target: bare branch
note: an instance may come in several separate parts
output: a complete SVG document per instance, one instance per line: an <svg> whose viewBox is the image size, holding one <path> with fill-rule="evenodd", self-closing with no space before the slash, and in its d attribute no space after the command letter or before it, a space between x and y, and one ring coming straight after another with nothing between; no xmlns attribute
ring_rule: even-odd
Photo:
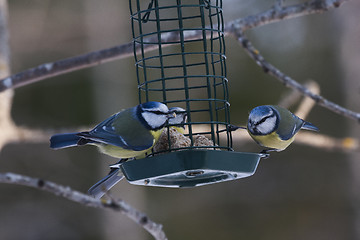
<svg viewBox="0 0 360 240"><path fill-rule="evenodd" d="M280 21L286 19L294 18L311 14L322 13L338 7L342 4L349 0L313 0L303 3L297 4L289 6L283 7L281 2L278 1L273 8L270 9L259 14L247 16L247 17L235 20L226 24L226 32L230 34L232 33L231 28L235 27L244 31L257 27Z"/></svg>
<svg viewBox="0 0 360 240"><path fill-rule="evenodd" d="M104 199L99 200L92 197L86 194L73 190L69 187L66 187L52 182L13 173L0 173L0 182L2 183L17 184L32 187L41 190L46 191L65 198L69 200L89 207L100 208L107 208L112 210L119 211L124 214L142 227L147 231L157 240L167 240L166 236L162 229L162 225L154 222L147 217L144 213L140 212L122 200Z"/></svg>
<svg viewBox="0 0 360 240"><path fill-rule="evenodd" d="M13 89L46 79L52 77L94 66L107 62L125 58L134 55L133 43L127 43L125 44L110 48L92 52L85 54L60 60L55 62L46 63L13 75L0 80L0 92L9 89ZM162 34L161 39L162 43L169 43L169 44L163 46L167 46L174 45L170 43L181 41L179 32L175 31L174 32L164 33ZM144 51L147 52L158 48L158 44L154 44L159 40L156 35L144 39ZM187 40L197 39L202 36L202 32L198 30L189 31L185 34ZM138 53L141 51L140 44L136 44L136 52Z"/></svg>
<svg viewBox="0 0 360 240"><path fill-rule="evenodd" d="M304 97L295 114L296 115L301 118L304 119L305 119L315 105L315 101L312 99L308 97ZM315 94L320 94L320 88L318 84L314 81L311 81L305 84L306 89L307 88L312 92ZM297 90L296 93L299 93Z"/></svg>
<svg viewBox="0 0 360 240"><path fill-rule="evenodd" d="M355 112L347 109L319 95L312 92L304 86L282 72L264 59L264 57L260 54L258 50L254 48L251 42L245 37L240 29L234 28L233 31L237 38L251 58L253 58L256 63L264 70L264 72L269 74L273 76L282 82L286 86L296 90L300 92L304 95L309 97L315 101L318 104L334 112L349 118L356 120L360 122L360 113Z"/></svg>
<svg viewBox="0 0 360 240"><path fill-rule="evenodd" d="M10 88L13 89L45 79L78 70L95 66L105 62L111 61L128 57L133 55L133 43L128 43L122 45L69 58L41 65L24 71L0 80L0 92ZM324 12L339 6L347 0L312 0L307 2L290 6L282 7L279 4L273 8L264 12L254 15L228 22L225 26L224 30L225 34L232 34L234 27L244 31L256 27L268 24L282 20L311 14ZM179 33L176 31L162 34L161 38L162 43L168 43L179 41ZM197 39L202 37L202 31L197 31L188 31L184 34L185 40ZM144 44L144 51L148 51L157 49L158 44ZM157 35L145 38L144 42L154 43L158 42ZM139 51L139 45L137 45L136 51ZM163 47L172 45L170 44L165 44Z"/></svg>
<svg viewBox="0 0 360 240"><path fill-rule="evenodd" d="M291 108L289 107L295 104L301 99L302 95L301 93L293 89L289 89L291 90L288 92L282 97L278 103L278 105L283 107L286 108ZM317 94L321 93L320 92L320 87L315 81L311 80L307 81L304 85L311 91ZM304 119L307 114L303 114L300 110L300 109L294 114ZM305 105L310 107L306 107L306 111L307 113L311 110L313 106L309 105ZM315 103L312 99L308 98L312 103ZM299 108L303 108L301 103Z"/></svg>
<svg viewBox="0 0 360 240"><path fill-rule="evenodd" d="M33 68L28 69L24 71L13 75L4 79L0 80L0 92L11 88L13 89L39 81L45 79L78 70L95 66L105 62L112 61L118 59L124 58L130 56L133 52L132 43L126 44L98 51L91 52L86 54L68 58L57 61L56 62L46 63Z"/></svg>
<svg viewBox="0 0 360 240"><path fill-rule="evenodd" d="M303 145L311 146L317 148L321 148L321 149L334 151L339 150L346 152L353 151L359 151L359 142L357 139L349 137L341 138L336 138L321 134L308 132L302 131L304 132L299 132L297 136L296 135L295 143Z"/></svg>
<svg viewBox="0 0 360 240"><path fill-rule="evenodd" d="M226 23L224 33L228 35L235 35L255 61L267 72L280 80L286 85L301 92L305 95L310 97L319 104L333 111L343 115L360 121L360 114L348 110L314 93L284 74L266 61L242 34L245 30L279 21L283 19L293 18L310 14L323 12L338 6L347 0L312 0L304 3L291 6L283 7L283 0L278 0L278 4L273 8L262 13L250 16ZM45 79L82 69L92 67L107 62L132 56L134 52L133 47L133 42L121 45L57 61L51 63L47 63L24 71L0 80L0 92L10 89L14 89L29 84ZM100 208L108 208L112 210L119 211L124 214L149 232L155 239L162 240L168 239L162 229L162 225L154 222L147 217L144 213L140 212L122 200L107 199L97 200L85 194L64 186L48 181L12 173L0 173L0 183L18 184L31 187L52 193L56 195L89 207ZM34 133L39 137L34 140L42 141L48 137L45 133L18 127L12 121L9 116L0 117L0 123L1 129L7 129L9 133L4 135L9 136L4 143L0 141L0 149L6 142L34 139ZM341 141L334 139L329 139L337 144L332 147L343 146L340 148L359 149L359 143L347 138ZM172 32L166 33L161 36L163 43L170 43L175 41L179 41L179 32ZM203 36L201 31L187 31L185 35L185 40L196 39ZM313 140L314 136L303 134L299 134L297 142L301 143L301 135L305 135L303 143L307 144ZM158 44L144 44L144 51L150 51L156 49ZM10 99L7 106L11 106L12 91L8 91L1 94L6 94L6 98ZM144 42L157 42L157 36L146 38ZM329 146L328 137L323 141ZM139 45L137 45L136 51L139 51ZM8 114L9 110L4 112ZM317 135L318 138L323 136ZM168 44L164 46L172 45Z"/></svg>

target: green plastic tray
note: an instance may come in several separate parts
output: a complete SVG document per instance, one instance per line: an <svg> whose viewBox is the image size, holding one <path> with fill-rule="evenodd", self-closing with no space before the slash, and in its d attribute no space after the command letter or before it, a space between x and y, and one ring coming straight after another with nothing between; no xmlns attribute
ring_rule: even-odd
<svg viewBox="0 0 360 240"><path fill-rule="evenodd" d="M250 176L254 174L261 158L266 156L264 154L208 150L187 150L185 151L178 151L123 163L120 167L127 180L132 184L150 186L171 187L175 188L182 187L192 187L215 183L225 181L233 180Z"/></svg>

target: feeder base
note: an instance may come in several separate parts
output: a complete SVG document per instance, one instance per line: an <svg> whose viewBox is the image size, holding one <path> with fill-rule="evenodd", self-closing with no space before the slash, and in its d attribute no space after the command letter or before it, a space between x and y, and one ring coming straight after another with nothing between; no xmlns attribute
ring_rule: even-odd
<svg viewBox="0 0 360 240"><path fill-rule="evenodd" d="M123 163L120 167L127 180L132 184L149 186L170 187L174 188L185 187L195 187L225 181L233 180L250 176L254 174L261 157L265 157L265 154L236 152L212 150L186 150L182 151L178 151L146 158L130 161Z"/></svg>

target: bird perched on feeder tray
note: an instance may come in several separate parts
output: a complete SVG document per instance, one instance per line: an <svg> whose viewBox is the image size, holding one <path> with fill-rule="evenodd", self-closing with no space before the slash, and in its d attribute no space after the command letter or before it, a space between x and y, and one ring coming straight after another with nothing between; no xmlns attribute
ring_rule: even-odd
<svg viewBox="0 0 360 240"><path fill-rule="evenodd" d="M176 116L174 112L170 113L168 108L165 104L158 102L147 102L137 106L120 111L99 124L93 129L90 131L75 133L58 134L51 137L50 142L51 142L50 147L54 149L60 149L74 146L93 145L98 146L101 152L114 157L123 159L141 157L150 151L158 139L164 127L168 120Z"/></svg>
<svg viewBox="0 0 360 240"><path fill-rule="evenodd" d="M169 110L170 113L175 113L176 115L176 117L169 119L169 125L173 125L172 127L176 130L182 134L184 134L185 130L185 124L187 121L187 114L186 110L180 107L173 107L169 108Z"/></svg>
<svg viewBox="0 0 360 240"><path fill-rule="evenodd" d="M122 180L124 176L121 171L120 167L126 160L122 159L117 163L110 166L110 171L107 176L106 176L91 187L88 191L89 194L98 199L100 198L115 185ZM184 134L185 128L185 124L187 119L187 115L186 111L182 108L178 107L169 108L169 114L177 115L175 117L171 117L168 121L169 125L175 125L170 128L173 128L180 133Z"/></svg>
<svg viewBox="0 0 360 240"><path fill-rule="evenodd" d="M259 106L252 109L249 115L247 126L247 129L251 137L260 145L267 148L267 149L262 152L275 151L281 151L287 148L294 140L295 135L300 129L304 129L309 130L316 131L320 130L312 124L301 119L286 109L278 106L270 105L265 105L263 106Z"/></svg>

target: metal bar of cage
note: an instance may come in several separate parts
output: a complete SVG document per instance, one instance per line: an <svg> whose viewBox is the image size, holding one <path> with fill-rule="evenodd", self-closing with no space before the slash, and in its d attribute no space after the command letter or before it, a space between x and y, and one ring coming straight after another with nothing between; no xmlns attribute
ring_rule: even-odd
<svg viewBox="0 0 360 240"><path fill-rule="evenodd" d="M158 101L166 103L169 107L178 106L186 109L188 117L186 136L191 139L191 146L183 148L172 148L169 141L169 151L184 149L192 149L197 148L233 151L231 133L228 128L230 122L228 94L228 81L226 77L226 70L224 32L224 25L222 11L222 0L129 0L131 17L131 22L139 97L139 102ZM211 146L194 146L194 137L200 134L205 135L214 142ZM192 126L198 124L208 124L210 130L203 132L195 132ZM201 31L201 38L185 40L185 35L194 31ZM156 51L144 52L144 45L157 45ZM175 38L166 42L162 40L168 37L169 33L175 34ZM150 42L145 39L150 36L156 36L156 40ZM168 48L163 48L163 44L172 45ZM140 45L141 50L137 53L136 49ZM220 136L226 134L226 139Z"/></svg>

